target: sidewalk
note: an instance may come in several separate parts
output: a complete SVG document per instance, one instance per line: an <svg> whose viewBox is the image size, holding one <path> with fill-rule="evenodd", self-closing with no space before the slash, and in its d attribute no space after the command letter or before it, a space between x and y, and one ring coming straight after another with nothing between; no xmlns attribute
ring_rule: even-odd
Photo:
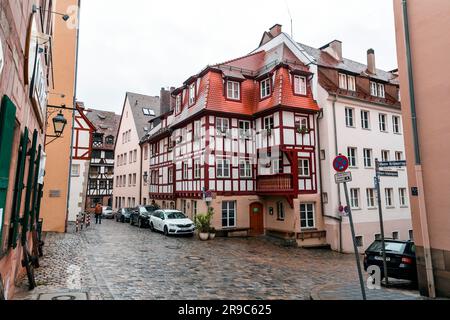
<svg viewBox="0 0 450 320"><path fill-rule="evenodd" d="M362 300L361 286L353 284L326 284L328 285L317 286L312 289L310 295L310 300ZM381 289L375 289L371 290L366 288L366 292L367 300L424 300L425 298L420 296L417 291L410 291L382 287Z"/></svg>

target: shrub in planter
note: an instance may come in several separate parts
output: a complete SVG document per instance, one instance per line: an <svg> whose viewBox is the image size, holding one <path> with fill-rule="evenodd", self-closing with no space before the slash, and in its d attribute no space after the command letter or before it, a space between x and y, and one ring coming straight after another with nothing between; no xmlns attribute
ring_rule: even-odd
<svg viewBox="0 0 450 320"><path fill-rule="evenodd" d="M213 209L209 207L208 212L209 213L203 214L199 214L196 216L195 223L196 227L199 232L199 236L201 240L207 240L210 236L209 234L211 230L211 221L213 213Z"/></svg>

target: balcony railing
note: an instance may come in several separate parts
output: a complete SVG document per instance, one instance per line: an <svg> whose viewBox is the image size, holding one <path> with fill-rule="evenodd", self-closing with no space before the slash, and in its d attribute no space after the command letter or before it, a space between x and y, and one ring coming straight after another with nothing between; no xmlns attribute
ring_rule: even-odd
<svg viewBox="0 0 450 320"><path fill-rule="evenodd" d="M293 178L292 174L278 174L274 175L266 175L257 177L257 192L262 193L293 192Z"/></svg>

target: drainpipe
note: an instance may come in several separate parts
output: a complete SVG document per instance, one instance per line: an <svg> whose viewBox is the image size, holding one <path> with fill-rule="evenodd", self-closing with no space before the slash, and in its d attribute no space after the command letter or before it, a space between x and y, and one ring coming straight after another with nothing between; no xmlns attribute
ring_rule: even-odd
<svg viewBox="0 0 450 320"><path fill-rule="evenodd" d="M426 272L427 280L427 285L429 297L434 298L436 297L434 278L429 233L426 208L421 160L417 119L414 84L411 47L409 26L407 4L407 0L402 0L403 23L405 38L406 57L407 67L411 114L412 122L413 138L415 158L415 169L416 181L419 192L418 200L419 204L419 220L421 228Z"/></svg>
<svg viewBox="0 0 450 320"><path fill-rule="evenodd" d="M139 184L139 203L142 204L143 204L142 198L142 194L143 176L143 169L142 171L143 164L143 146L140 142L140 167Z"/></svg>
<svg viewBox="0 0 450 320"><path fill-rule="evenodd" d="M321 147L320 132L319 120L323 120L323 109L321 109L317 118L316 119L317 137L317 141L319 153L319 188L322 192L323 181L322 172L322 161L320 158ZM332 219L339 222L339 252L342 253L342 218L325 214L323 198L323 194L321 192L320 196L322 215L323 217Z"/></svg>

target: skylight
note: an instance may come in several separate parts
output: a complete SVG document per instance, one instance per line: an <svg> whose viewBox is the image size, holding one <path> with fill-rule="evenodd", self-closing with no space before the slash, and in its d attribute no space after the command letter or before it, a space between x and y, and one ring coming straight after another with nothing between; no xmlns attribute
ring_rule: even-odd
<svg viewBox="0 0 450 320"><path fill-rule="evenodd" d="M149 116L155 116L155 112L152 109L148 108L143 108L143 111L144 115Z"/></svg>

